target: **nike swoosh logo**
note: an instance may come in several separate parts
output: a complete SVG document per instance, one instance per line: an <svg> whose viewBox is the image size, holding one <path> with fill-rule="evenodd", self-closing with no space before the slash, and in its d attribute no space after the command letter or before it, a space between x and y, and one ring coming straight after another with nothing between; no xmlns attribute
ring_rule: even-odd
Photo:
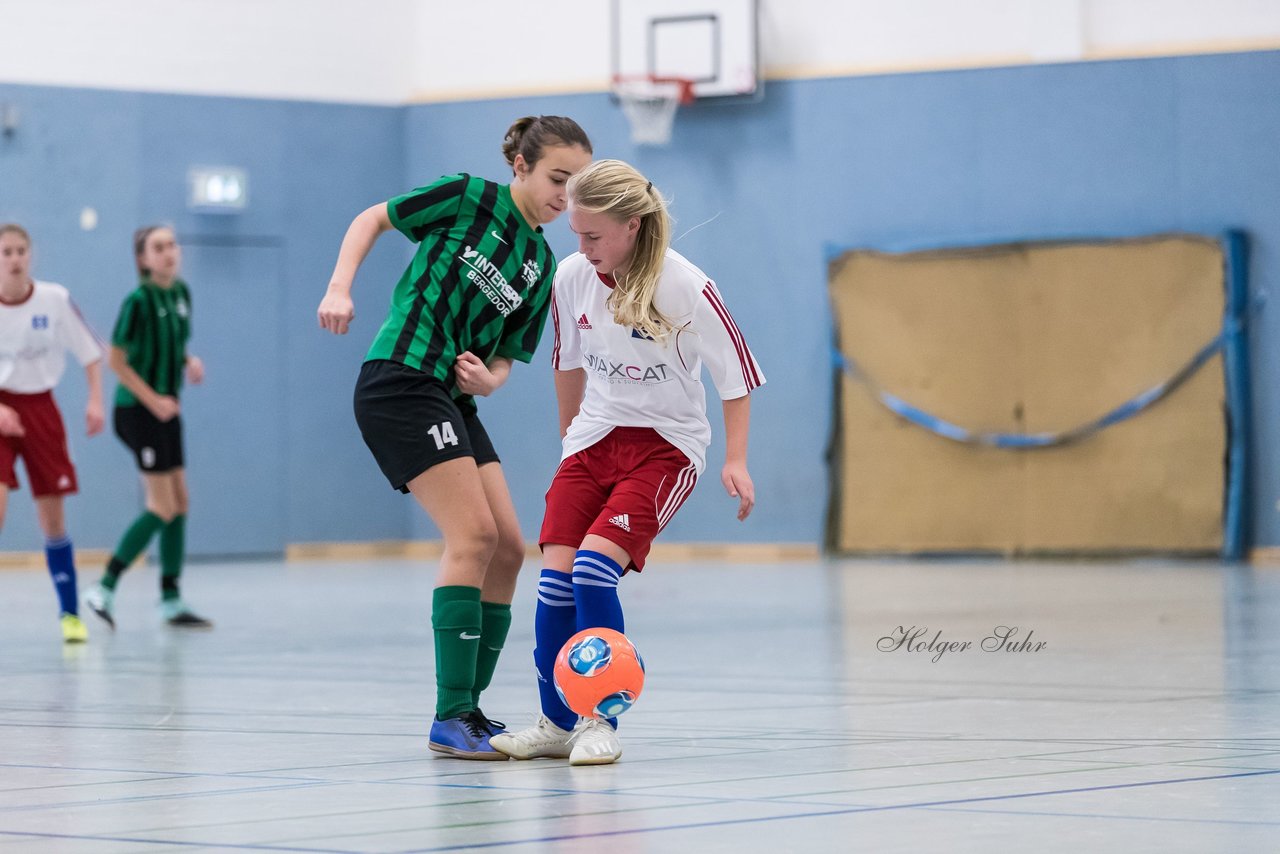
<svg viewBox="0 0 1280 854"><path fill-rule="evenodd" d="M496 239L505 244L508 242L495 230L491 230L491 235Z"/></svg>
<svg viewBox="0 0 1280 854"><path fill-rule="evenodd" d="M480 639L481 635L477 634L472 635L465 632L460 632L459 638L465 640L476 640Z"/></svg>

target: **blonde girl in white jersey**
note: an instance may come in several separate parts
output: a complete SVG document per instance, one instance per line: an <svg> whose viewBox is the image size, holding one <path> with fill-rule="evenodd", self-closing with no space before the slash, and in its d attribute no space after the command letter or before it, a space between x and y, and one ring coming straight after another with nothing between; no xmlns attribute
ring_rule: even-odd
<svg viewBox="0 0 1280 854"><path fill-rule="evenodd" d="M578 630L597 627L625 630L616 585L625 571L641 571L653 540L689 495L704 467L710 432L701 375L705 366L723 402L727 455L720 473L723 486L738 501L737 519L745 520L755 504L754 486L746 466L751 391L765 382L759 367L713 281L669 246L670 221L661 192L633 167L619 160L596 161L568 182L569 224L579 237L580 251L562 262L555 277L553 303L555 378L563 443L562 461L549 490L540 541L544 557L535 622L535 657L543 713L529 730L491 737L492 747L515 758L567 757L573 765L610 764L622 754L614 720L579 719L555 693L552 668L562 644Z"/></svg>

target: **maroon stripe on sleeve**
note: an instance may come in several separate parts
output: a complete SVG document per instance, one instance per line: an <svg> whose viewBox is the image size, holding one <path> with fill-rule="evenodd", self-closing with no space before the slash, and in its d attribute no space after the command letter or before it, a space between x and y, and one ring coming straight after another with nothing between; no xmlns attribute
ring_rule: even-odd
<svg viewBox="0 0 1280 854"><path fill-rule="evenodd" d="M708 282L707 287L702 291L726 328L735 347L743 374L748 390L754 389L761 384L750 353L745 340L719 296L718 292L712 283Z"/></svg>
<svg viewBox="0 0 1280 854"><path fill-rule="evenodd" d="M552 355L553 368L559 371L560 359L561 337L555 288L553 287L551 297L552 319L554 334L554 343Z"/></svg>
<svg viewBox="0 0 1280 854"><path fill-rule="evenodd" d="M68 298L68 302L76 317L82 325L89 333L104 351L107 349L107 344L88 321L84 317L78 306L73 299Z"/></svg>

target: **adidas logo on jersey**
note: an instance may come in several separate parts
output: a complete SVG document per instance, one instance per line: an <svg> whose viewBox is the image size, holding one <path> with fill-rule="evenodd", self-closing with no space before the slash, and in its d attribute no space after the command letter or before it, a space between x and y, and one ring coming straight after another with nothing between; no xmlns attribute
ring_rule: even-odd
<svg viewBox="0 0 1280 854"><path fill-rule="evenodd" d="M584 313L577 321L577 329L588 330L592 329L592 326Z"/></svg>
<svg viewBox="0 0 1280 854"><path fill-rule="evenodd" d="M620 514L608 519L609 523L613 524L630 533L631 529L629 523L629 514Z"/></svg>

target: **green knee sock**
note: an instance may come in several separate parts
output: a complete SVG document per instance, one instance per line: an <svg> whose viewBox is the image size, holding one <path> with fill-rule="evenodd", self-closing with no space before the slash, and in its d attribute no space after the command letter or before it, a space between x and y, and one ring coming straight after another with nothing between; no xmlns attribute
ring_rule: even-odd
<svg viewBox="0 0 1280 854"><path fill-rule="evenodd" d="M478 707L480 693L489 686L511 624L511 605L481 601L482 616L479 646L476 665L476 675L471 694L473 703Z"/></svg>
<svg viewBox="0 0 1280 854"><path fill-rule="evenodd" d="M162 600L167 601L179 598L179 590L178 581L181 575L185 553L185 515L177 515L162 530L160 534L159 550L162 572L161 582L162 588Z"/></svg>
<svg viewBox="0 0 1280 854"><path fill-rule="evenodd" d="M436 716L441 719L454 717L475 708L472 698L472 688L476 681L477 654L480 645L482 614L479 588L463 586L445 586L436 588L433 593L432 622L435 644L437 699Z"/></svg>
<svg viewBox="0 0 1280 854"><path fill-rule="evenodd" d="M148 511L137 518L126 531L122 537L108 566L101 583L106 589L115 590L120 574L145 550L154 534L166 523L158 516Z"/></svg>

